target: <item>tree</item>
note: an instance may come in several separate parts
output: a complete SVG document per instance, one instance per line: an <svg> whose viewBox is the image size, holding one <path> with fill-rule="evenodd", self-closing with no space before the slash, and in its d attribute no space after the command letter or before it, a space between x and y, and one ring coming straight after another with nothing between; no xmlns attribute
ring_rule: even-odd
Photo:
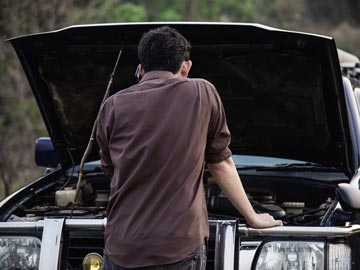
<svg viewBox="0 0 360 270"><path fill-rule="evenodd" d="M276 27L324 34L336 37L337 44L355 54L360 55L359 27L360 23L360 2L356 0L335 1L285 0L135 0L54 0L50 1L40 0L0 0L0 39L4 40L10 37L62 28L74 24L115 22L156 21L196 21L251 22L261 23ZM0 137L2 141L0 149L0 191L0 197L7 194L26 182L42 173L33 163L34 141L36 137L43 136L47 134L24 74L12 48L8 42L0 42Z"/></svg>
<svg viewBox="0 0 360 270"><path fill-rule="evenodd" d="M34 100L22 69L9 42L0 43L1 60L0 70L1 74L0 81L0 136L2 140L0 151L0 181L2 184L0 195L6 196L17 187L26 183L25 179L33 179L41 174L41 170L34 166L33 156L35 138L46 134L45 128ZM42 5L37 5L32 1L27 0L23 1L0 1L0 19L1 39L4 40L7 38L30 33L50 30L58 27L61 20L64 16L67 6L72 3L68 1L43 2Z"/></svg>

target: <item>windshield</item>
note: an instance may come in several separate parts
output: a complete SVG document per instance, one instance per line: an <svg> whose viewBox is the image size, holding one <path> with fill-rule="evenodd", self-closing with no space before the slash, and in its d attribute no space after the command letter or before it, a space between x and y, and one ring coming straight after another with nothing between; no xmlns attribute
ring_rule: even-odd
<svg viewBox="0 0 360 270"><path fill-rule="evenodd" d="M260 156L240 155L232 155L233 160L237 168L238 167L252 167L257 166L272 167L288 165L292 164L302 166L300 165L309 166L323 166L323 165L310 162L306 161L297 160L281 158L269 157ZM101 167L100 159L95 161L85 163L87 171L97 170ZM78 170L78 166L75 166L75 172L79 171Z"/></svg>
<svg viewBox="0 0 360 270"><path fill-rule="evenodd" d="M253 175L255 170L256 175L274 175L281 176L279 175L305 178L309 179L325 181L348 181L348 177L342 171L337 168L329 166L323 164L319 164L307 161L270 157L244 155L232 155L236 167L242 175L248 174Z"/></svg>
<svg viewBox="0 0 360 270"><path fill-rule="evenodd" d="M303 177L325 181L343 181L348 179L344 173L336 168L310 162L306 161L297 160L281 158L259 156L241 155L233 155L232 157L238 170L241 170L242 175L250 173L252 175L256 169L256 175L270 175L268 174L284 175L296 177ZM92 162L85 163L85 173L102 173L100 160L92 161ZM74 168L67 171L67 175L77 175L79 169L77 165Z"/></svg>

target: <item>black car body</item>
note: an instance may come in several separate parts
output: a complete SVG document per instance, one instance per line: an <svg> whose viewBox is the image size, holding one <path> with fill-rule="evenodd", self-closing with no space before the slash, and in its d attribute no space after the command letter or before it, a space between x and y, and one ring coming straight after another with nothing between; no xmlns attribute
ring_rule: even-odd
<svg viewBox="0 0 360 270"><path fill-rule="evenodd" d="M232 135L231 151L250 200L257 212L266 212L284 221L285 226L266 229L254 229L247 227L242 217L232 206L213 181L209 172L205 171L204 184L206 189L211 233L207 269L317 269L360 269L360 248L358 212L360 208L359 195L360 121L352 84L348 78L342 76L335 42L330 38L311 34L285 31L255 24L171 23L175 28L191 41L193 66L189 77L203 77L215 85L222 99ZM19 37L10 40L23 66L51 138L38 140L37 147L37 164L53 168L40 178L7 198L0 205L0 241L13 243L19 257L38 262L24 269L82 269L82 261L87 254L96 252L102 255L104 226L106 222L106 206L110 180L100 171L98 149L95 144L89 153L82 182L77 186L78 166L87 146L93 125L117 58L121 54L111 87L112 94L137 82L134 73L137 66L137 45L143 32L164 25L160 23L136 23L74 26L56 31ZM5 247L0 262L2 269L16 269L9 266L10 256ZM72 204L75 186L80 188L81 200L76 204Z"/></svg>

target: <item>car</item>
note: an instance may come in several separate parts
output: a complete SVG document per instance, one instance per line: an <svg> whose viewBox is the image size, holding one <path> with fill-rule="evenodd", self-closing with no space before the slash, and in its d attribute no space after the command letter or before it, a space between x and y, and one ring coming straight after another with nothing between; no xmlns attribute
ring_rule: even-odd
<svg viewBox="0 0 360 270"><path fill-rule="evenodd" d="M333 38L313 34L281 30L257 24L225 23L134 23L79 25L50 32L34 34L10 39L22 65L49 133L49 138L39 138L36 143L35 158L37 164L46 168L44 175L0 202L0 269L38 269L43 270L100 269L104 245L104 232L110 180L101 170L97 144L92 140L95 120L107 89L112 94L137 82L134 73L138 64L137 45L143 33L153 28L168 25L175 28L191 41L193 66L190 76L207 79L215 85L222 99L232 137L231 148L236 166L251 204L258 213L270 213L274 218L283 220L284 226L265 229L251 229L218 187L207 168L204 173L204 186L209 214L210 236L208 243L207 269L269 270L274 269L309 270L360 269L360 193L359 189L360 145L360 117L352 82L341 70L336 44Z"/></svg>

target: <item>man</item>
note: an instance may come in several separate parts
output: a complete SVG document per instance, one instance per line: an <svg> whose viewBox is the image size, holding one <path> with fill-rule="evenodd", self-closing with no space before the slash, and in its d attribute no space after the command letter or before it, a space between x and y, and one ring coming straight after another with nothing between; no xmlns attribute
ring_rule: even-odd
<svg viewBox="0 0 360 270"><path fill-rule="evenodd" d="M250 227L261 228L282 225L281 221L274 220L269 214L256 214L247 198L235 167L228 146L230 142L230 135L221 101L214 86L205 80L187 78L191 67L189 42L174 29L163 27L151 30L143 35L138 48L138 54L140 62L140 73L143 77L139 83L110 97L101 108L97 134L103 171L112 177L105 237L104 269L144 268L153 269L160 265L165 269L205 269L206 259L204 241L209 236L208 219L203 184L203 166L205 161L212 175L227 196L246 219Z"/></svg>

